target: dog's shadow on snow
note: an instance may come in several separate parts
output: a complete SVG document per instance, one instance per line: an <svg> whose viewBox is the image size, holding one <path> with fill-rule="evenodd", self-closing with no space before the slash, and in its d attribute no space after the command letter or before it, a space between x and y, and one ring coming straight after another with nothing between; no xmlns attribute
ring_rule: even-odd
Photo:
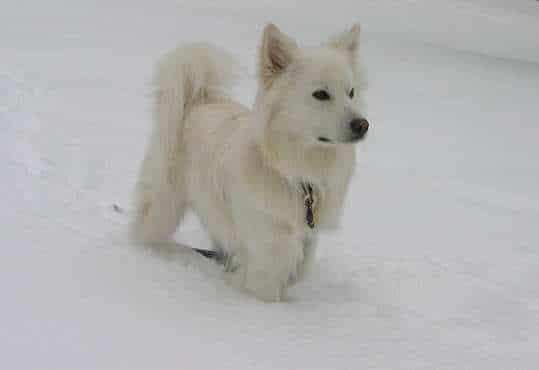
<svg viewBox="0 0 539 370"><path fill-rule="evenodd" d="M216 262L201 255L193 250L191 246L172 240L169 241L140 246L148 251L154 256L168 262L177 262L186 267L194 267L194 268L210 278L221 279L223 275L223 268Z"/></svg>
<svg viewBox="0 0 539 370"><path fill-rule="evenodd" d="M327 261L318 261L312 268L312 269L303 281L290 288L287 300L289 302L303 301L305 300L322 302L326 301L331 302L358 300L364 295L362 286L357 283L354 279L348 279L344 276L353 274L352 272L340 271L337 276L332 269L327 263Z"/></svg>
<svg viewBox="0 0 539 370"><path fill-rule="evenodd" d="M320 259L313 267L306 279L290 289L286 302L297 303L302 303L306 302L313 307L325 305L346 305L351 304L363 306L366 310L374 312L376 316L393 317L398 316L398 305L392 293L391 284L387 282L389 278L382 268L371 263L367 263L357 266L337 264L332 260Z"/></svg>

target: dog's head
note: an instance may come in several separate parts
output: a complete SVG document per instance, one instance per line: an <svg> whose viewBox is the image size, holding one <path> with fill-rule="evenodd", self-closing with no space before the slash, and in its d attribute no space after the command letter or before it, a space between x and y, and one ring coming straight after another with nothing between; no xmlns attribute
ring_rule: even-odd
<svg viewBox="0 0 539 370"><path fill-rule="evenodd" d="M292 135L298 139L322 145L332 145L340 143L354 143L364 138L367 132L369 124L360 110L361 92L359 88L359 75L357 67L360 27L356 24L349 30L332 39L321 47L305 49L299 48L294 40L282 32L273 23L265 27L259 52L258 71L259 87L258 104L264 107L266 129L283 134Z"/></svg>

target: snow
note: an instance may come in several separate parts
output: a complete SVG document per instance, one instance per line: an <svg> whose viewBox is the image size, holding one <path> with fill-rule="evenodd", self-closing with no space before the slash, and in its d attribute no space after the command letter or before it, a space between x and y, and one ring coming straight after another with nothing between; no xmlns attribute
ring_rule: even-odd
<svg viewBox="0 0 539 370"><path fill-rule="evenodd" d="M0 226L0 364L7 369L136 369L539 369L539 49L539 3L531 0L415 1L262 1L256 2L172 1L55 1L3 1L0 7L0 170ZM321 236L319 257L312 277L290 291L289 301L269 305L227 287L212 265L178 248L158 254L130 244L125 237L130 195L149 128L148 83L155 58L178 43L209 39L238 55L245 69L245 75L237 96L247 104L254 98L254 53L263 25L271 20L306 44L315 43L359 20L363 27L362 51L368 74L368 116L372 126L367 142L358 146L359 163L340 232ZM177 241L201 247L210 245L196 220L191 219L178 233ZM116 203L124 213L113 210Z"/></svg>

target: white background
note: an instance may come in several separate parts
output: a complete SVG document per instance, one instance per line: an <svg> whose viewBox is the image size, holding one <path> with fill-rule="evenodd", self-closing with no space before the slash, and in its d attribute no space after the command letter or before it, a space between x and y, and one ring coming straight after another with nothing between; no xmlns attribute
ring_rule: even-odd
<svg viewBox="0 0 539 370"><path fill-rule="evenodd" d="M539 363L539 2L532 0L503 0L262 1L11 1L2 0L0 12L0 368L100 369L538 369ZM304 44L315 44L359 21L363 27L361 52L369 83L366 96L371 127L367 140L358 146L359 164L350 192L341 231L321 237L319 258L313 275L291 291L287 303L267 304L233 290L221 281L214 266L184 252L155 254L130 244L125 237L130 195L150 126L149 82L155 58L178 43L205 40L227 48L241 60L244 72L237 98L249 105L255 93L254 59L262 27L270 20ZM199 247L210 246L197 222L191 218L177 234L177 240ZM122 206L124 213L113 212L113 203Z"/></svg>

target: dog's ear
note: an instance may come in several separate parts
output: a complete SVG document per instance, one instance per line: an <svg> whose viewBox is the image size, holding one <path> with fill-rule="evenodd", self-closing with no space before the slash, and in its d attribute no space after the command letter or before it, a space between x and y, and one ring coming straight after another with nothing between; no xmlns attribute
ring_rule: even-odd
<svg viewBox="0 0 539 370"><path fill-rule="evenodd" d="M346 53L353 67L356 66L359 47L360 25L358 24L354 24L351 29L342 33L335 37L331 38L328 43L329 47L331 47L342 51Z"/></svg>
<svg viewBox="0 0 539 370"><path fill-rule="evenodd" d="M265 28L263 33L262 42L259 53L259 61L258 76L260 81L264 87L269 87L275 78L287 68L293 60L298 52L298 47L295 41L283 33L273 24L268 24Z"/></svg>

